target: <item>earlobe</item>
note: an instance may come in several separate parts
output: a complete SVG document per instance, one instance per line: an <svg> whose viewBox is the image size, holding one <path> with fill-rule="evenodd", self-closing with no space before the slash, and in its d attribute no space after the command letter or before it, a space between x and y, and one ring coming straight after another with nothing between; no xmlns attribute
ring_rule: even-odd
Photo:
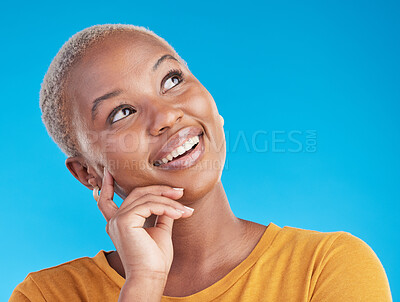
<svg viewBox="0 0 400 302"><path fill-rule="evenodd" d="M97 185L96 176L98 175L93 175L92 171L89 171L90 168L87 167L82 157L78 156L74 157L70 157L66 159L65 164L67 168L73 176L85 186L90 189L92 189Z"/></svg>

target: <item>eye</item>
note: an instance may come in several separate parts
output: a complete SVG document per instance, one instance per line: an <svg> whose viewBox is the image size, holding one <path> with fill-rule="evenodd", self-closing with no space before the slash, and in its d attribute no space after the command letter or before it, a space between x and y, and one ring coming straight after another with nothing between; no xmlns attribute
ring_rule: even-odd
<svg viewBox="0 0 400 302"><path fill-rule="evenodd" d="M110 116L110 122L113 123L114 123L124 118L125 118L131 114L136 112L136 110L135 109L131 107L127 107L126 105L120 105L114 109Z"/></svg>
<svg viewBox="0 0 400 302"><path fill-rule="evenodd" d="M165 90L164 92L165 92L176 86L183 81L183 75L181 71L179 70L170 70L165 78L166 80L163 81L163 85L162 85Z"/></svg>

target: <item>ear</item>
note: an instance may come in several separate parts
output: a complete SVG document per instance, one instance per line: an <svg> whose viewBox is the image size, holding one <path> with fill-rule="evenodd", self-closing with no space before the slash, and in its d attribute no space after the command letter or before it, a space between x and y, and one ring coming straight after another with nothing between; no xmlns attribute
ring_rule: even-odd
<svg viewBox="0 0 400 302"><path fill-rule="evenodd" d="M86 162L83 157L79 156L71 157L66 159L65 164L68 169L72 175L86 187L92 190L95 186L99 186L101 188L102 181L102 177L100 177L92 167L86 164Z"/></svg>

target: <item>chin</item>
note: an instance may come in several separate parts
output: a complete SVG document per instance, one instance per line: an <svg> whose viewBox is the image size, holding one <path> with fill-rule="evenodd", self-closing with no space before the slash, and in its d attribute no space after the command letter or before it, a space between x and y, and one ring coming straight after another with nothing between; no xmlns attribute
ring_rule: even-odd
<svg viewBox="0 0 400 302"><path fill-rule="evenodd" d="M186 177L180 181L179 186L184 188L185 192L183 196L179 201L186 202L192 202L198 199L203 197L213 190L217 184L221 182L221 178L222 174L224 161L220 161L212 168L208 167L203 170L199 171L192 177Z"/></svg>

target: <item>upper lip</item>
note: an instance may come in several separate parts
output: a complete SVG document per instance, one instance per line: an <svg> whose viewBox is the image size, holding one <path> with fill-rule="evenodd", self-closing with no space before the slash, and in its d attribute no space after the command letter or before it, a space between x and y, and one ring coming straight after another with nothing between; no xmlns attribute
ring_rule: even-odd
<svg viewBox="0 0 400 302"><path fill-rule="evenodd" d="M158 160L160 160L165 157L169 154L175 149L182 145L189 138L199 135L203 134L203 130L199 127L195 126L190 126L181 129L174 134L169 139L156 154L153 158L152 163L153 164Z"/></svg>

